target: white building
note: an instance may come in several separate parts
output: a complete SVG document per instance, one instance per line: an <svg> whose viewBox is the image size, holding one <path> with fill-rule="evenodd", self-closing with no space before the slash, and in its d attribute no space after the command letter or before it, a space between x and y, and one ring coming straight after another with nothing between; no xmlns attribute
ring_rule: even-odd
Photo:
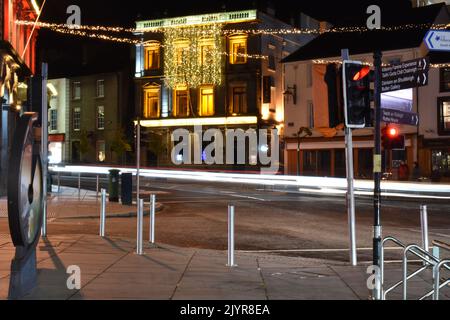
<svg viewBox="0 0 450 320"><path fill-rule="evenodd" d="M61 78L63 79L55 79L49 80L47 85L49 98L49 111L48 115L49 127L49 160L50 164L57 164L65 162L69 159L69 148L68 141L70 141L69 136L70 132L69 127L69 121L70 117L69 108L69 100L70 94L69 79Z"/></svg>

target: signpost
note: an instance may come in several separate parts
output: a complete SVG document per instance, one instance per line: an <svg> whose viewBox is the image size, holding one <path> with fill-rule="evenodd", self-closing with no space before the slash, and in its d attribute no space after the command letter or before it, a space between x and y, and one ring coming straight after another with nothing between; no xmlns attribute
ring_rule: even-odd
<svg viewBox="0 0 450 320"><path fill-rule="evenodd" d="M400 63L382 68L382 93L419 87L428 85L428 73L430 66L428 58L421 58Z"/></svg>
<svg viewBox="0 0 450 320"><path fill-rule="evenodd" d="M425 38L425 42L427 46L430 51L450 51L450 30L431 30L426 34Z"/></svg>
<svg viewBox="0 0 450 320"><path fill-rule="evenodd" d="M409 125L414 126L418 126L419 122L419 118L418 114L414 113L407 112L390 109L382 109L382 121L387 123L398 124Z"/></svg>

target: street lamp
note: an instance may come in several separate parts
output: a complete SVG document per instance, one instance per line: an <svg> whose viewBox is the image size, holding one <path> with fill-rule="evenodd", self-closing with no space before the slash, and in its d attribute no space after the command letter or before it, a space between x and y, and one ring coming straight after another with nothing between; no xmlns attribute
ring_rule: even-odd
<svg viewBox="0 0 450 320"><path fill-rule="evenodd" d="M308 137L312 136L312 132L310 129L310 128L305 127L301 127L298 131L298 132L293 135L296 137L297 137L297 176L301 175L300 174L300 148L301 138Z"/></svg>

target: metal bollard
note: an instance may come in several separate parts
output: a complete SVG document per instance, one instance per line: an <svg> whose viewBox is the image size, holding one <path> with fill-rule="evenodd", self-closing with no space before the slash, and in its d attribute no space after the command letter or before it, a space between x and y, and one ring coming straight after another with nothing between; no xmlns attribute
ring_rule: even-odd
<svg viewBox="0 0 450 320"><path fill-rule="evenodd" d="M60 177L60 173L59 171L57 175L58 181L58 193L62 192L61 191L61 184Z"/></svg>
<svg viewBox="0 0 450 320"><path fill-rule="evenodd" d="M105 233L106 215L106 191L107 190L103 189L101 191L101 203L100 222L100 236L104 238L105 237Z"/></svg>
<svg viewBox="0 0 450 320"><path fill-rule="evenodd" d="M422 239L422 243L423 249L428 252L429 252L429 244L428 227L428 223L427 206L425 205L421 205L420 209L421 223Z"/></svg>
<svg viewBox="0 0 450 320"><path fill-rule="evenodd" d="M235 246L234 229L235 211L235 207L231 204L228 208L228 262L227 266L230 267L236 267L234 254Z"/></svg>
<svg viewBox="0 0 450 320"><path fill-rule="evenodd" d="M150 228L149 240L151 244L155 244L155 215L156 201L156 197L155 195L151 195L150 200Z"/></svg>
<svg viewBox="0 0 450 320"><path fill-rule="evenodd" d="M97 175L96 178L96 198L98 198L99 194L99 175Z"/></svg>
<svg viewBox="0 0 450 320"><path fill-rule="evenodd" d="M137 217L137 243L136 254L139 255L143 255L143 212L144 202L143 198L138 200Z"/></svg>
<svg viewBox="0 0 450 320"><path fill-rule="evenodd" d="M78 197L80 201L81 195L81 173L79 173L78 178Z"/></svg>

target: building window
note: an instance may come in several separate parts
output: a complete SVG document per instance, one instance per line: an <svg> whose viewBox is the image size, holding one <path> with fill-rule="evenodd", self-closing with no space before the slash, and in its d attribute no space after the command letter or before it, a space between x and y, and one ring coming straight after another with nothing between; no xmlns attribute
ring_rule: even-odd
<svg viewBox="0 0 450 320"><path fill-rule="evenodd" d="M97 141L97 148L96 146L97 152L97 161L101 162L105 162L106 158L106 145L105 141Z"/></svg>
<svg viewBox="0 0 450 320"><path fill-rule="evenodd" d="M213 64L214 63L214 59L213 58L215 46L214 44L214 40L212 39L206 38L208 39L202 39L199 41L200 49L200 62L202 66L209 66Z"/></svg>
<svg viewBox="0 0 450 320"><path fill-rule="evenodd" d="M57 131L58 129L58 115L57 110L53 109L51 110L50 111L50 130L53 131Z"/></svg>
<svg viewBox="0 0 450 320"><path fill-rule="evenodd" d="M234 86L231 88L230 107L229 113L232 115L236 115L243 114L247 113L247 89L245 85L241 85L243 86Z"/></svg>
<svg viewBox="0 0 450 320"><path fill-rule="evenodd" d="M73 82L72 87L72 99L75 100L80 100L81 98L81 83L79 82Z"/></svg>
<svg viewBox="0 0 450 320"><path fill-rule="evenodd" d="M105 94L104 90L105 86L104 88L104 80L97 80L97 97L99 98L103 98L104 96L104 92Z"/></svg>
<svg viewBox="0 0 450 320"><path fill-rule="evenodd" d="M309 128L313 128L315 127L314 116L314 107L313 102L309 100L307 103L308 111L308 122Z"/></svg>
<svg viewBox="0 0 450 320"><path fill-rule="evenodd" d="M276 71L276 60L274 55L272 54L270 55L269 56L268 65L268 69L271 71Z"/></svg>
<svg viewBox="0 0 450 320"><path fill-rule="evenodd" d="M236 35L238 36L234 36L230 37L229 42L229 48L230 64L243 64L247 63L247 42L248 38L247 35Z"/></svg>
<svg viewBox="0 0 450 320"><path fill-rule="evenodd" d="M213 86L205 86L200 88L200 116L213 116L215 111L214 108L214 90Z"/></svg>
<svg viewBox="0 0 450 320"><path fill-rule="evenodd" d="M187 86L177 86L175 90L174 91L174 105L173 116L178 117L185 117L189 116L190 112L189 111L189 95Z"/></svg>
<svg viewBox="0 0 450 320"><path fill-rule="evenodd" d="M151 43L145 46L144 51L145 52L144 65L146 70L152 70L159 69L160 67L160 46L159 42L151 42Z"/></svg>
<svg viewBox="0 0 450 320"><path fill-rule="evenodd" d="M450 176L450 151L448 150L433 150L432 153L432 170L434 174L438 174L442 176Z"/></svg>
<svg viewBox="0 0 450 320"><path fill-rule="evenodd" d="M146 88L144 90L144 113L143 111L144 118L159 118L160 114L160 88L155 86L156 87L152 87Z"/></svg>
<svg viewBox="0 0 450 320"><path fill-rule="evenodd" d="M438 130L440 135L450 135L450 97L441 97L443 98L438 98L438 105L439 111L438 109L439 121L438 126L439 130Z"/></svg>
<svg viewBox="0 0 450 320"><path fill-rule="evenodd" d="M182 67L186 62L188 54L189 48L189 41L187 40L178 40L174 42L175 50L175 55L176 61L179 67Z"/></svg>
<svg viewBox="0 0 450 320"><path fill-rule="evenodd" d="M440 71L440 91L443 92L450 92L450 68L441 68Z"/></svg>
<svg viewBox="0 0 450 320"><path fill-rule="evenodd" d="M81 109L79 108L75 108L73 112L73 130L76 131L80 131L81 129Z"/></svg>
<svg viewBox="0 0 450 320"><path fill-rule="evenodd" d="M105 128L105 110L104 106L98 106L97 109L97 129L100 130L104 130Z"/></svg>

